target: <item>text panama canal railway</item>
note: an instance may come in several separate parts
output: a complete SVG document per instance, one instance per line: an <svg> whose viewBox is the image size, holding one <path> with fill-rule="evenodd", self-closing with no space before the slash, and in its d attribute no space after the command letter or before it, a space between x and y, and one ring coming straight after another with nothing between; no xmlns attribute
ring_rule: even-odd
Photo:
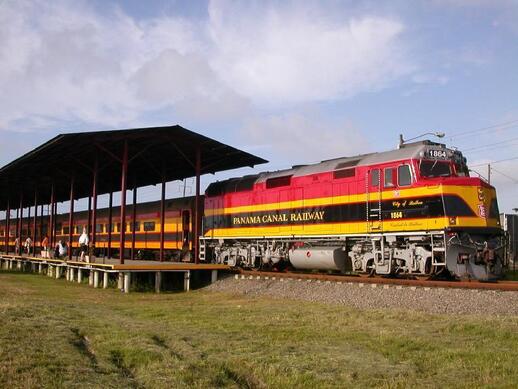
<svg viewBox="0 0 518 389"><path fill-rule="evenodd" d="M479 177L470 177L466 161L461 152L430 140L400 145L398 149L324 161L316 164L294 166L290 169L240 177L209 184L204 197L203 235L200 239L200 261L210 262L251 269L291 267L297 269L385 275L422 275L449 274L455 277L483 280L499 278L503 274L504 249L495 189ZM192 246L192 216L195 205L194 197L167 200L165 216L165 246L168 258L179 259L190 254ZM135 228L137 248L143 257L152 258L159 246L158 220L161 202L151 202L139 205L134 226L126 225L126 231ZM97 249L102 248L108 232L107 209L98 211ZM60 214L57 221L57 240L69 235L68 214ZM86 219L86 211L75 214L74 235L80 234ZM120 232L120 224L110 226L114 233Z"/></svg>

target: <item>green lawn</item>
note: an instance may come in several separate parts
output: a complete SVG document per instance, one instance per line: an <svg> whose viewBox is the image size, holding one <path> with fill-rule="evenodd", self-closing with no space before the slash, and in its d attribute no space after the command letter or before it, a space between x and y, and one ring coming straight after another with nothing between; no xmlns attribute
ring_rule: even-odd
<svg viewBox="0 0 518 389"><path fill-rule="evenodd" d="M464 387L483 386L516 387L518 383L518 317L497 318L462 316L453 317L391 310L363 311L339 306L208 293L203 291L157 295L149 293L124 295L115 290L98 290L37 275L0 272L0 387L249 387L329 387L333 386L424 387Z"/></svg>
<svg viewBox="0 0 518 389"><path fill-rule="evenodd" d="M518 270L514 270L511 268L505 275L504 279L506 280L517 281L518 281Z"/></svg>

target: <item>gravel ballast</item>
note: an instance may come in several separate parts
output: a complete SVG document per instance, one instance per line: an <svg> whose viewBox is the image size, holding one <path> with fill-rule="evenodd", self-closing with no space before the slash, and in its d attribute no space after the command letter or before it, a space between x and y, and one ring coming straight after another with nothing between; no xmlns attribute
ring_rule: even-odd
<svg viewBox="0 0 518 389"><path fill-rule="evenodd" d="M290 279L255 279L243 279L232 276L219 280L205 289L211 291L243 294L249 296L262 296L279 299L284 298L334 304L340 304L361 309L382 309L386 308L412 310L430 313L446 314L481 315L518 315L518 292L507 292L487 290L476 290L445 288L412 287L375 284L324 282Z"/></svg>

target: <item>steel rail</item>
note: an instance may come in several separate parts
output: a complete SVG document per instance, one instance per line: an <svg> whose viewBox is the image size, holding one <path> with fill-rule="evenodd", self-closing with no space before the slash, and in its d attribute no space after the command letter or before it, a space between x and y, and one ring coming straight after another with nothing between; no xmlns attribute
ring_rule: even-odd
<svg viewBox="0 0 518 389"><path fill-rule="evenodd" d="M337 282L390 285L396 285L414 287L454 288L461 289L474 289L504 291L518 291L518 281L501 281L489 282L470 280L462 280L458 281L442 280L405 279L401 278L377 277L371 277L309 273L289 272L275 272L259 271L238 269L233 272L245 276L255 276L274 278L303 279L307 280L330 281Z"/></svg>

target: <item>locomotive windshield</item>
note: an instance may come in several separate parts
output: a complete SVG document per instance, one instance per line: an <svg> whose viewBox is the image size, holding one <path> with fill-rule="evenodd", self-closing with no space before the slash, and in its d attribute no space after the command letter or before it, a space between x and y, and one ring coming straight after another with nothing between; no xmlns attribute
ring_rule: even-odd
<svg viewBox="0 0 518 389"><path fill-rule="evenodd" d="M436 161L424 160L420 160L420 175L423 177L427 177L431 178L436 177L447 177L452 175L451 166L449 161L442 161L434 160Z"/></svg>

